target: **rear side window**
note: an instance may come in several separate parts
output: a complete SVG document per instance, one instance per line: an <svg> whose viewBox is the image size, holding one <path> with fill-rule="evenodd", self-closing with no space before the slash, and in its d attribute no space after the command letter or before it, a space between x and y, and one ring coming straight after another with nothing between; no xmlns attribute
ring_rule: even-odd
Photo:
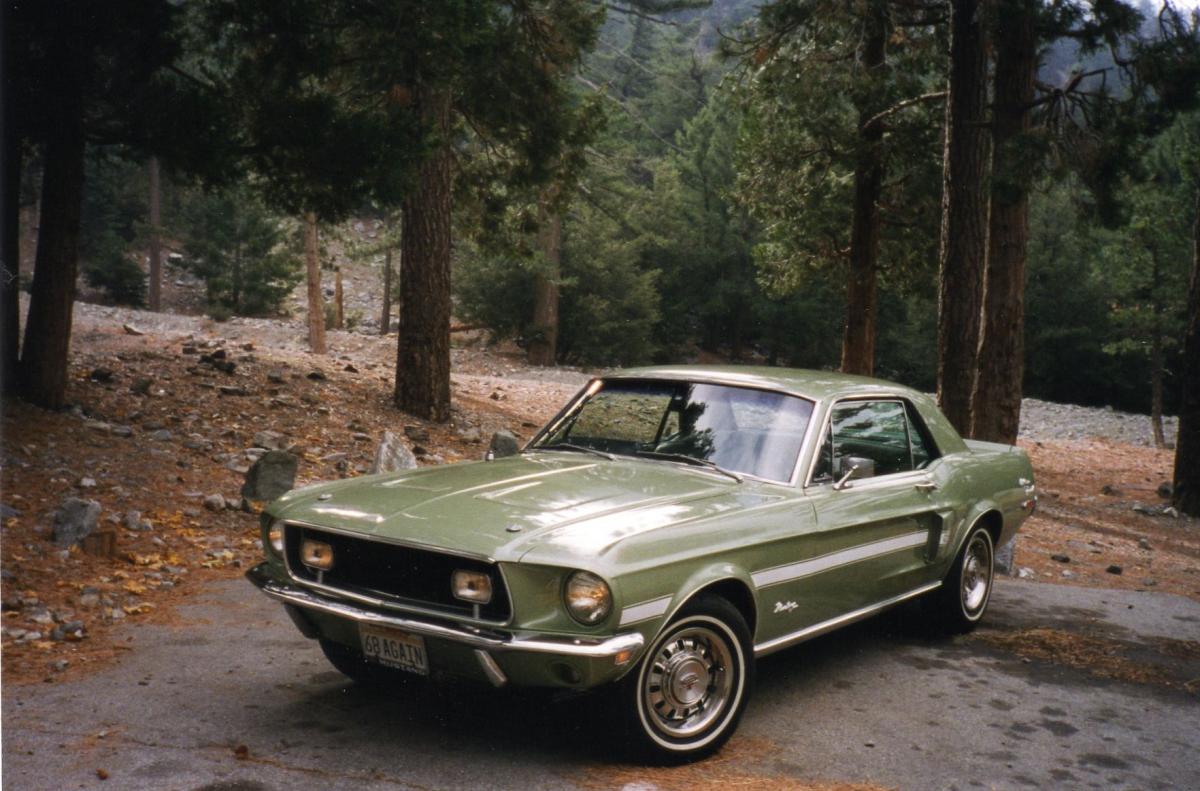
<svg viewBox="0 0 1200 791"><path fill-rule="evenodd" d="M818 455L813 481L820 482L838 479L857 464L860 477L875 477L922 469L936 456L936 450L929 439L927 431L916 418L910 405L898 400L841 401L833 409L829 427Z"/></svg>

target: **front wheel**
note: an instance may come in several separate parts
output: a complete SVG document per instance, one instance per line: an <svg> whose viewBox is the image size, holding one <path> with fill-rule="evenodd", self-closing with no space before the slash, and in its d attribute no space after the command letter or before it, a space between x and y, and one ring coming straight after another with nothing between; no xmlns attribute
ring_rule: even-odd
<svg viewBox="0 0 1200 791"><path fill-rule="evenodd" d="M952 633L965 633L971 631L981 620L990 599L994 576L994 550L992 536L983 525L974 526L936 596L937 615L944 629Z"/></svg>
<svg viewBox="0 0 1200 791"><path fill-rule="evenodd" d="M676 763L695 760L718 750L735 730L749 698L753 673L753 652L749 629L742 615L726 600L713 596L703 596L687 606L651 645L637 668L624 679L621 703L629 736L638 752L654 759Z"/></svg>

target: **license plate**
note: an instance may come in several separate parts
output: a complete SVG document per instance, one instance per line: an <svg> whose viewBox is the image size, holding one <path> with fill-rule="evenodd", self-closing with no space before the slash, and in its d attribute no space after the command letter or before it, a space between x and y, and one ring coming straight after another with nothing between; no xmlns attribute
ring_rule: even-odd
<svg viewBox="0 0 1200 791"><path fill-rule="evenodd" d="M360 636L363 654L367 660L386 666L422 675L428 675L428 664L424 641L421 636L395 631L360 626Z"/></svg>

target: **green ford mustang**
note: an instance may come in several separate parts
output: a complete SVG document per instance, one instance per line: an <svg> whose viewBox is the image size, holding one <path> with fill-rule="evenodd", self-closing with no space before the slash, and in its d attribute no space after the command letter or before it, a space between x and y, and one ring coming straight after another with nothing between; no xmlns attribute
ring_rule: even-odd
<svg viewBox="0 0 1200 791"><path fill-rule="evenodd" d="M266 594L282 602L303 634L316 639L333 665L357 681L397 672L475 676L499 686L509 683L581 690L613 683L633 743L661 757L689 760L717 749L733 732L750 695L755 659L922 595L947 630L966 631L978 622L987 607L993 577L993 549L1009 541L1037 502L1028 457L1016 447L962 440L927 395L885 381L820 372L748 367L658 367L625 371L592 381L516 456L347 480L293 491L269 506L262 522L267 559L247 575Z"/></svg>

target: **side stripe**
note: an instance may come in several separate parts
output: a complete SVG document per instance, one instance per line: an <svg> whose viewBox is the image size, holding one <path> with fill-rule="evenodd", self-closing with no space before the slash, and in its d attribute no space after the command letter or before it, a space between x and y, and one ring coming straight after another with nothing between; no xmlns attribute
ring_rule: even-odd
<svg viewBox="0 0 1200 791"><path fill-rule="evenodd" d="M672 598L671 594L663 597L647 601L624 608L621 615L620 626L639 622L663 615L668 609Z"/></svg>
<svg viewBox="0 0 1200 791"><path fill-rule="evenodd" d="M798 562L756 572L751 575L755 585L760 588L792 581L841 566L877 557L898 551L925 545L928 540L928 531L921 531L868 543Z"/></svg>

